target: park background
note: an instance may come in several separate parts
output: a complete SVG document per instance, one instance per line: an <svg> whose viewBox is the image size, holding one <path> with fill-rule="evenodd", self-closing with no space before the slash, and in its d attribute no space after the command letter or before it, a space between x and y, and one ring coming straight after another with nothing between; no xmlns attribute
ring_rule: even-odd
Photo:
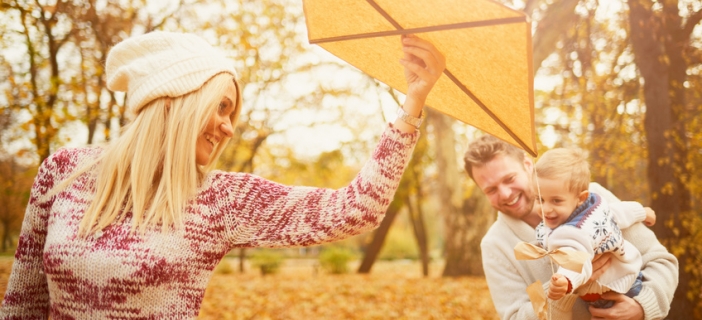
<svg viewBox="0 0 702 320"><path fill-rule="evenodd" d="M195 32L222 49L235 61L243 91L243 110L237 133L220 160L219 169L253 173L282 183L336 188L347 184L367 158L384 127L405 97L318 48L308 44L301 0L212 0L208 1L84 0L0 0L0 251L5 255L0 262L0 288L3 294L30 189L39 163L59 147L110 142L124 123L124 96L106 90L103 67L108 50L122 39L154 30ZM639 201L657 211L656 235L680 261L680 279L669 319L702 319L702 169L702 28L702 2L689 0L501 0L503 4L526 13L532 19L535 80L535 118L539 149L577 146L589 151L593 179L623 199ZM218 268L203 303L201 318L261 319L332 318L365 319L404 318L427 319L495 317L483 275L478 242L496 217L494 211L463 170L461 158L469 140L481 134L478 130L430 110L418 146L383 223L376 231L337 243L305 249L236 250Z"/></svg>

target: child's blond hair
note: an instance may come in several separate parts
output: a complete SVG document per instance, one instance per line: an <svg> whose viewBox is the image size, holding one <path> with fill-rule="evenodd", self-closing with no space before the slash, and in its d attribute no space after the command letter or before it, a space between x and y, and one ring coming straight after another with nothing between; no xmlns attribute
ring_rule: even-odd
<svg viewBox="0 0 702 320"><path fill-rule="evenodd" d="M590 181L590 172L585 151L579 148L554 148L544 153L538 160L535 165L535 170L538 177L548 179L564 179L567 191L578 193L588 190L588 186Z"/></svg>

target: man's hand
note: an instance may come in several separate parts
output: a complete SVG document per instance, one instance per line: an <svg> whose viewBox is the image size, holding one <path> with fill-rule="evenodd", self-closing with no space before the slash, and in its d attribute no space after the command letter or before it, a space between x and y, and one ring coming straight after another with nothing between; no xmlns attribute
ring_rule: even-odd
<svg viewBox="0 0 702 320"><path fill-rule="evenodd" d="M606 252L606 253L595 255L592 261L592 272L591 276L588 281L584 283L581 287L583 288L587 288L603 274L610 266L612 257L613 257L611 252Z"/></svg>
<svg viewBox="0 0 702 320"><path fill-rule="evenodd" d="M591 320L643 320L644 316L643 309L639 303L633 299L625 295L610 291L602 295L602 299L610 300L614 301L614 305L610 308L604 309L597 308L590 306L589 310L592 316Z"/></svg>
<svg viewBox="0 0 702 320"><path fill-rule="evenodd" d="M556 273L552 275L549 286L548 294L548 298L552 300L558 300L564 296L567 293L569 285L568 286L569 281L566 277L561 274Z"/></svg>
<svg viewBox="0 0 702 320"><path fill-rule="evenodd" d="M605 253L596 255L592 261L592 274L587 283L597 280L610 266L612 257L613 257L611 252L607 252Z"/></svg>

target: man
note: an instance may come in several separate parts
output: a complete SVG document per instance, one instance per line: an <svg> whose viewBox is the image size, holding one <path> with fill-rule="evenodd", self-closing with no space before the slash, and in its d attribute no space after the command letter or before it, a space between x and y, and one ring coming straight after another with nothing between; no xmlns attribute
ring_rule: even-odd
<svg viewBox="0 0 702 320"><path fill-rule="evenodd" d="M535 228L541 220L535 201L537 193L533 185L533 161L523 151L490 135L484 135L470 144L464 158L466 171L488 198L492 206L499 211L497 219L481 242L483 267L494 304L501 319L537 319L526 291L527 286L539 280L547 287L551 276L557 267L547 258L535 260L516 260L513 249L518 242L524 241L533 243L535 239ZM678 260L660 244L652 231L640 222L623 231L624 238L634 244L643 257L642 273L644 279L641 293L632 299L624 295L611 292L604 294L601 298L616 301L610 309L600 309L590 307L576 295L571 293L559 300L549 302L551 319L661 319L667 315L678 280ZM593 275L591 279L596 279L609 265L611 256L602 255L593 260ZM598 184L590 183L590 191L598 193L609 201L619 201L613 194Z"/></svg>

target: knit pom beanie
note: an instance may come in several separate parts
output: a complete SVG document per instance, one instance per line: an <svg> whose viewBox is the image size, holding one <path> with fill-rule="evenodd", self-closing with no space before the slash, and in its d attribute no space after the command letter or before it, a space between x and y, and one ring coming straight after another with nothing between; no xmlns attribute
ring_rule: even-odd
<svg viewBox="0 0 702 320"><path fill-rule="evenodd" d="M207 80L220 73L229 73L236 77L236 73L233 67L233 62L225 57L223 53L213 47L203 39L197 36L190 34L157 31L127 39L117 44L109 51L106 62L106 70L107 86L110 90L127 92L126 108L128 113L135 115L147 104L157 98L166 96L171 97L178 97L200 88Z"/></svg>

